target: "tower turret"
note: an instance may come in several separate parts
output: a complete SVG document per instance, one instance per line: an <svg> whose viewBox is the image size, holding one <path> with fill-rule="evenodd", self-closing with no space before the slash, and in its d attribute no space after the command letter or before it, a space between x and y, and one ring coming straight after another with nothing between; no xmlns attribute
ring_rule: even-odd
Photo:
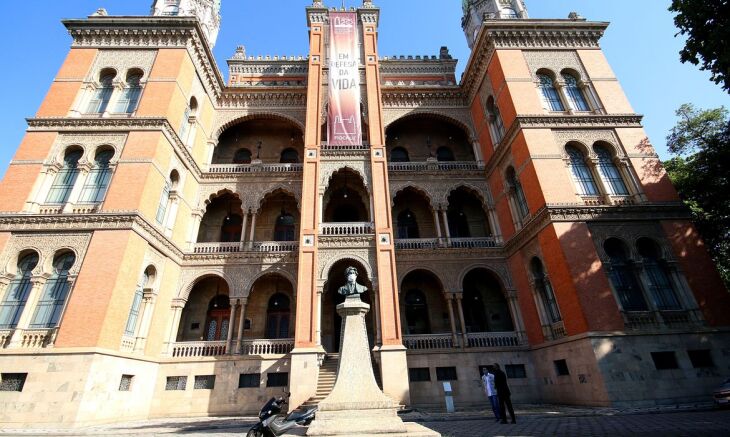
<svg viewBox="0 0 730 437"><path fill-rule="evenodd" d="M215 45L220 27L221 18L220 14L221 0L153 0L151 11L151 15L156 16L188 16L198 18L206 38L211 48Z"/></svg>
<svg viewBox="0 0 730 437"><path fill-rule="evenodd" d="M528 18L527 9L523 0L462 0L463 15L462 22L462 27L465 33L469 47L473 47L482 24L485 19L524 19Z"/></svg>

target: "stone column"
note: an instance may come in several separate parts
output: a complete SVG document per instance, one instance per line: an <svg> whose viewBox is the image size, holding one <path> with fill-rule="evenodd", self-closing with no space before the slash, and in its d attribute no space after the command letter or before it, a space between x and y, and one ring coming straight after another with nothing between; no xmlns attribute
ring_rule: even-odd
<svg viewBox="0 0 730 437"><path fill-rule="evenodd" d="M319 311L317 312L316 333L315 335L316 339L316 345L321 347L322 323L322 312L323 304L322 306L323 292L323 285L317 285L317 298Z"/></svg>
<svg viewBox="0 0 730 437"><path fill-rule="evenodd" d="M452 336L452 342L454 347L459 347L459 343L457 335L456 326L454 317L453 302L453 294L445 293L446 300L448 307L450 324Z"/></svg>
<svg viewBox="0 0 730 437"><path fill-rule="evenodd" d="M241 306L240 312L237 337L236 345L236 349L235 353L242 354L243 350L242 344L244 331L245 331L245 320L246 312L247 298L240 298L240 308Z"/></svg>
<svg viewBox="0 0 730 437"><path fill-rule="evenodd" d="M434 225L439 243L441 242L442 236L438 215L437 209L433 209L433 215Z"/></svg>
<svg viewBox="0 0 730 437"><path fill-rule="evenodd" d="M194 209L192 212L192 220L190 224L188 241L190 249L192 250L197 240L198 235L203 215L204 215L204 210L200 209Z"/></svg>
<svg viewBox="0 0 730 437"><path fill-rule="evenodd" d="M472 140L472 144L474 156L477 163L480 168L483 168L484 164L480 145L476 140Z"/></svg>
<svg viewBox="0 0 730 437"><path fill-rule="evenodd" d="M216 145L216 143L212 141L208 141L207 144L208 149L207 150L207 156L206 160L203 165L204 170L208 171L209 170L211 165L212 165L212 160L214 153Z"/></svg>
<svg viewBox="0 0 730 437"><path fill-rule="evenodd" d="M234 327L235 323L236 309L237 305L235 300L231 299L229 320L228 327L226 342L226 354L230 355L233 353L232 348L232 343Z"/></svg>
<svg viewBox="0 0 730 437"><path fill-rule="evenodd" d="M249 213L247 212L243 214L243 218L241 234L240 240L241 244L242 247L246 241L246 232L248 223L248 219Z"/></svg>
<svg viewBox="0 0 730 437"><path fill-rule="evenodd" d="M461 329L462 335L462 340L463 342L462 347L468 347L469 343L465 325L465 320L463 312L463 304L462 306L463 292L454 293L455 298L457 302L457 307Z"/></svg>
<svg viewBox="0 0 730 437"><path fill-rule="evenodd" d="M79 163L78 165L79 173L77 177L71 192L68 199L63 207L63 213L69 213L73 212L74 206L78 203L83 185L84 185L88 177L89 173L91 169L91 164L87 163Z"/></svg>
<svg viewBox="0 0 730 437"><path fill-rule="evenodd" d="M173 345L176 341L178 331L181 318L181 314L186 302L186 300L178 298L173 300L171 306L171 317L169 321L169 330L167 336L167 341L165 347L165 355L172 355L173 350L172 349Z"/></svg>
<svg viewBox="0 0 730 437"><path fill-rule="evenodd" d="M525 340L525 331L524 324L519 307L518 297L517 290L513 289L509 289L505 291L508 302L508 304L513 322L513 326L515 331L516 331L521 342Z"/></svg>
<svg viewBox="0 0 730 437"><path fill-rule="evenodd" d="M54 166L50 166L41 171L40 175L34 185L28 200L24 206L23 211L37 213L41 204L44 203L46 196L47 196L58 169Z"/></svg>
<svg viewBox="0 0 730 437"><path fill-rule="evenodd" d="M169 196L167 215L166 219L165 228L165 233L170 234L175 224L177 212L178 211L180 198L178 192L175 190L171 190Z"/></svg>
<svg viewBox="0 0 730 437"><path fill-rule="evenodd" d="M449 224L446 210L445 209L441 209L442 222L444 230L444 232L446 236L446 241L447 245L450 245L450 241L451 237L449 228Z"/></svg>
<svg viewBox="0 0 730 437"><path fill-rule="evenodd" d="M251 215L252 216L250 233L249 238L249 244L252 247L254 240L255 236L255 232L257 215L255 212L252 212Z"/></svg>
<svg viewBox="0 0 730 437"><path fill-rule="evenodd" d="M135 342L134 351L143 352L145 347L147 337L151 323L156 297L156 295L151 288L143 288L143 297L140 310L140 319L141 319Z"/></svg>
<svg viewBox="0 0 730 437"><path fill-rule="evenodd" d="M375 335L375 341L376 345L382 344L382 336L380 315L379 302L379 293L376 286L373 284L372 296L374 301L375 323L376 330Z"/></svg>

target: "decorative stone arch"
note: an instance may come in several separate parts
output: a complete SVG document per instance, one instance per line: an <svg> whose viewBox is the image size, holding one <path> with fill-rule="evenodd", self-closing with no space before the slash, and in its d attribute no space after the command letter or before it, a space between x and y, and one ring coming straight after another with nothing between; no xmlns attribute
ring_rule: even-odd
<svg viewBox="0 0 730 437"><path fill-rule="evenodd" d="M32 245L20 247L14 254L12 254L4 260L3 270L0 272L0 276L17 276L17 265L21 258L31 252L35 252L38 257L38 262L32 271L32 276L40 275L44 270L44 256L43 252L39 247Z"/></svg>
<svg viewBox="0 0 730 437"><path fill-rule="evenodd" d="M387 113L391 111L386 111L386 115L384 118L384 131L387 131L392 124L412 118L418 118L422 117L436 119L455 125L465 133L467 138L470 143L476 141L477 136L474 130L471 126L471 122L468 114L461 114L460 111L432 109L413 109L404 114L400 113Z"/></svg>
<svg viewBox="0 0 730 437"><path fill-rule="evenodd" d="M433 266L425 265L421 265L415 266L415 265L398 271L398 290L399 294L402 292L401 285L406 277L411 273L418 271L423 271L428 273L434 276L439 282L440 287L442 292L445 296L448 292L446 285L448 281L447 275L442 272L437 271Z"/></svg>
<svg viewBox="0 0 730 437"><path fill-rule="evenodd" d="M83 259L81 258L81 254L78 248L68 245L63 245L55 248L44 257L39 258L39 265L41 265L41 272L51 274L53 271L53 262L57 256L61 253L71 252L74 256L74 263L69 271L69 276L75 276L79 273ZM38 252L40 256L42 252Z"/></svg>
<svg viewBox="0 0 730 437"><path fill-rule="evenodd" d="M390 190L391 196L391 206L395 207L395 200L398 194L410 188L417 192L425 197L427 201L430 208L435 211L437 210L437 204L435 201L434 196L428 189L421 186L413 182L408 181L401 183L391 184Z"/></svg>
<svg viewBox="0 0 730 437"><path fill-rule="evenodd" d="M635 261L638 255L634 244L638 239L640 237L628 237L631 239L627 239L625 235L622 235L610 233L602 236L601 235L597 249L598 256L602 263L606 264L606 263L610 264L610 259L605 249L605 243L611 239L615 239L621 242L625 247L627 251L627 256L630 261Z"/></svg>
<svg viewBox="0 0 730 437"><path fill-rule="evenodd" d="M360 178L367 193L370 195L371 193L369 181L370 177L369 171L363 163L355 164L341 164L337 162L331 162L335 165L327 165L328 163L321 166L320 188L320 193L323 194L327 191L334 176L338 172L342 170L349 170L357 174Z"/></svg>
<svg viewBox="0 0 730 437"><path fill-rule="evenodd" d="M233 282L231 278L221 269L209 269L198 272L196 277L183 286L178 293L177 298L187 302L191 292L195 285L204 279L211 277L217 277L225 281L229 290L229 297L233 294L233 290L232 286Z"/></svg>
<svg viewBox="0 0 730 437"><path fill-rule="evenodd" d="M448 199L451 194L452 193L460 188L463 188L475 194L481 203L485 213L492 208L491 194L483 187L479 187L469 182L459 181L448 187L443 193L443 198L438 199L440 204L444 205L448 205Z"/></svg>
<svg viewBox="0 0 730 437"><path fill-rule="evenodd" d="M224 114L217 122L211 140L217 145L222 133L229 128L247 121L261 119L273 119L287 122L293 124L300 130L302 134L305 132L305 127L302 121L286 113L275 111L247 111L242 113L237 112L229 114Z"/></svg>
<svg viewBox="0 0 730 437"><path fill-rule="evenodd" d="M206 207L212 203L215 199L223 196L227 194L230 194L242 201L242 204L245 203L245 199L238 193L230 188L222 188L213 193L207 194L201 194L199 204L200 207L205 210Z"/></svg>
<svg viewBox="0 0 730 437"><path fill-rule="evenodd" d="M343 260L352 260L361 264L365 268L369 280L375 285L376 281L374 273L370 262L358 254L338 254L326 260L320 269L319 279L323 285L326 282L330 271L335 264Z"/></svg>
<svg viewBox="0 0 730 437"><path fill-rule="evenodd" d="M461 290L463 289L462 285L467 274L473 270L478 269L483 269L493 274L498 281L506 298L508 297L508 291L513 290L514 288L511 278L505 265L499 265L484 263L473 263L461 269L458 275L455 290Z"/></svg>
<svg viewBox="0 0 730 437"><path fill-rule="evenodd" d="M251 209L252 213L258 213L267 197L277 191L283 192L292 196L296 201L298 210L301 212L301 192L290 185L282 183L277 183L268 187L255 199L251 199L251 202L245 202L244 205ZM246 203L251 203L251 205L246 205Z"/></svg>
<svg viewBox="0 0 730 437"><path fill-rule="evenodd" d="M272 268L260 272L247 279L243 286L245 293L244 297L248 299L250 297L253 285L260 279L268 276L279 275L288 281L292 286L293 299L296 299L297 291L297 284L296 275L286 269Z"/></svg>

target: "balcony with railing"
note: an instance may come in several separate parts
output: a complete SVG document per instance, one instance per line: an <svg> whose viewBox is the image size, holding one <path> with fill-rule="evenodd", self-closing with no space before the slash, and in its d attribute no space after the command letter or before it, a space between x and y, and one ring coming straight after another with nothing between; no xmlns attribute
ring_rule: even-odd
<svg viewBox="0 0 730 437"><path fill-rule="evenodd" d="M208 168L208 172L212 174L245 174L252 173L263 174L286 173L301 173L304 165L300 163L252 163L250 164L211 164Z"/></svg>
<svg viewBox="0 0 730 437"><path fill-rule="evenodd" d="M435 161L415 162L388 162L388 170L391 172L415 172L438 171L448 172L461 171L479 171L484 169L483 163L475 161Z"/></svg>
<svg viewBox="0 0 730 437"><path fill-rule="evenodd" d="M343 222L341 223L320 223L320 235L327 236L351 236L374 235L374 222Z"/></svg>
<svg viewBox="0 0 730 437"><path fill-rule="evenodd" d="M14 329L4 329L0 330L0 349L7 348L30 349L37 349L51 347L55 340L58 328L37 328L21 329L18 328Z"/></svg>
<svg viewBox="0 0 730 437"><path fill-rule="evenodd" d="M234 253L248 252L259 253L277 253L296 252L299 245L297 241L255 241L253 242L217 242L195 243L192 248L193 254L211 254Z"/></svg>
<svg viewBox="0 0 730 437"><path fill-rule="evenodd" d="M705 325L703 320L698 311L688 310L664 310L660 311L629 311L623 312L625 326L627 330L638 331L649 331L665 329L682 329L703 327Z"/></svg>
<svg viewBox="0 0 730 437"><path fill-rule="evenodd" d="M239 346L233 342L232 350L228 350L226 341L197 341L177 342L172 344L171 353L171 358L200 358L219 357L228 355L239 356L279 356L288 354L294 349L294 339L290 338L288 339L258 339L242 340Z"/></svg>
<svg viewBox="0 0 730 437"><path fill-rule="evenodd" d="M435 249L442 248L446 249L450 248L455 249L473 249L496 248L501 247L501 241L495 237L492 236L488 237L460 238L429 238L407 239L395 239L395 246L397 250L412 250Z"/></svg>
<svg viewBox="0 0 730 437"><path fill-rule="evenodd" d="M466 348L473 349L493 349L520 348L524 347L524 342L520 337L519 333L515 332L473 332L465 335L450 333L424 334L414 335L404 335L403 342L408 351L432 351L462 349Z"/></svg>

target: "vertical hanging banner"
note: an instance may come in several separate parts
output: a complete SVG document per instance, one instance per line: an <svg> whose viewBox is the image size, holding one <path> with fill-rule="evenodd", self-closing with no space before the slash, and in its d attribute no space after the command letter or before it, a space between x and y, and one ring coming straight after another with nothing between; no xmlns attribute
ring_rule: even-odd
<svg viewBox="0 0 730 437"><path fill-rule="evenodd" d="M330 31L329 48L329 98L328 121L328 144L333 145L357 145L362 144L362 130L360 112L361 99L359 75L360 55L357 26L358 22L357 13L343 12L329 12Z"/></svg>

